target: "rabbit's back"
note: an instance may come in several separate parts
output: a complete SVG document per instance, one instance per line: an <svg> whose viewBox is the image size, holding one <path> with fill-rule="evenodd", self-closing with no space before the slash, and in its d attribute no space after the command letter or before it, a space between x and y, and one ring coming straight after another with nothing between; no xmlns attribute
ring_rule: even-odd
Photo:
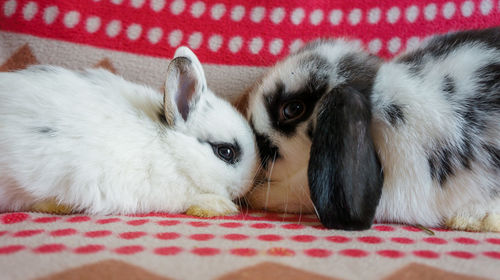
<svg viewBox="0 0 500 280"><path fill-rule="evenodd" d="M146 168L151 168L150 159L157 157L158 133L162 128L160 118L162 96L152 89L125 81L120 77L103 70L90 70L78 72L50 66L37 66L18 72L0 74L0 164L0 205L8 205L1 200L14 201L13 197L48 196L89 196L88 202L94 201L94 209L107 206L95 202L113 198L107 197L114 193L117 199L130 200L130 205L136 205L136 199L120 195L120 188L142 184L148 180L142 177L149 172ZM107 186L106 191L99 190L99 186ZM95 199L101 195L103 199Z"/></svg>
<svg viewBox="0 0 500 280"><path fill-rule="evenodd" d="M384 168L385 180L384 191L378 215L386 219L401 220L406 222L425 221L429 224L438 224L441 216L450 217L458 210L476 203L486 205L494 201L500 190L500 116L500 29L493 28L479 31L469 31L436 36L419 48L404 54L393 61L381 66L374 87L374 93L372 97L375 123L375 139ZM394 209L405 209L398 212Z"/></svg>

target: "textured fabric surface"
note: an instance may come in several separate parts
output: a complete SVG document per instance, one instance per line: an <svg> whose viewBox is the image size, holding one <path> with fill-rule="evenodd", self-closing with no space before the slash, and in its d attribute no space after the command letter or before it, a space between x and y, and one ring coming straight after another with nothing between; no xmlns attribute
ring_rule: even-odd
<svg viewBox="0 0 500 280"><path fill-rule="evenodd" d="M56 216L33 213L0 213L0 270L2 279L176 279L460 279L498 278L500 259L500 235L493 233L454 232L435 229L433 236L417 228L403 225L375 225L370 231L350 232L323 229L314 216L251 212L237 216L205 220L179 215L110 216L102 217L72 216ZM32 64L55 64L71 68L104 67L133 81L150 85L158 89L162 87L169 59L179 45L187 45L195 51L204 65L209 86L220 95L233 100L253 83L269 66L313 38L345 36L356 40L373 53L388 59L432 34L455 30L500 25L500 0L413 0L313 1L283 0L278 1L182 0L87 0L83 1L29 0L0 0L0 72L20 69Z"/></svg>
<svg viewBox="0 0 500 280"><path fill-rule="evenodd" d="M255 280L261 274L273 279L281 275L290 279L309 279L321 276L325 279L383 279L409 274L406 279L428 279L440 276L465 278L472 276L497 279L500 260L500 235L493 233L476 233L447 231L434 229L435 236L415 227L402 225L375 224L370 231L354 232L324 230L313 215L297 215L256 212L248 212L239 215L213 219L196 219L183 215L156 214L132 216L57 216L33 213L9 213L0 215L0 267L3 279L22 279L38 277L48 277L54 274L96 273L103 276L112 271L131 271L123 274L153 275L172 279L236 279L250 273ZM94 267L82 269L83 265Z"/></svg>

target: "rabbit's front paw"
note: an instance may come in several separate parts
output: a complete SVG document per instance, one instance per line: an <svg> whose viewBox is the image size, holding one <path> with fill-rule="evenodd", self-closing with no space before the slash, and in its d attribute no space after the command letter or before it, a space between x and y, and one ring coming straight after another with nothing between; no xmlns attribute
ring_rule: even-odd
<svg viewBox="0 0 500 280"><path fill-rule="evenodd" d="M45 199L47 200L39 201L32 205L31 210L35 212L39 212L64 215L73 213L73 209L70 206L58 203L55 199Z"/></svg>
<svg viewBox="0 0 500 280"><path fill-rule="evenodd" d="M190 207L187 209L186 214L188 215L200 217L208 217L221 216L235 214L238 212L238 208L232 201L225 197L217 195L211 194L204 194L198 196Z"/></svg>

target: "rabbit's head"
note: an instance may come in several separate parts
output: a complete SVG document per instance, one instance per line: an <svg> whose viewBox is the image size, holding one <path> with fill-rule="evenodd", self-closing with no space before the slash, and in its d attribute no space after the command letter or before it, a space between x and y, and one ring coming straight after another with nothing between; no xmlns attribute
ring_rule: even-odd
<svg viewBox="0 0 500 280"><path fill-rule="evenodd" d="M364 52L354 43L341 40L320 40L311 43L277 64L265 76L242 100L248 100L246 115L254 130L264 172L264 180L249 193L248 197L252 207L291 212L316 212L327 227L354 229L365 228L371 224L380 196L382 185L381 167L370 134L371 107L369 98L376 73L381 63L380 59ZM364 172L356 172L362 168Z"/></svg>
<svg viewBox="0 0 500 280"><path fill-rule="evenodd" d="M257 156L254 136L248 123L242 115L228 102L217 96L208 88L203 69L198 59L192 51L185 47L181 47L176 50L175 56L168 68L165 86L164 105L164 116L166 124L174 129L178 134L171 141L176 142L174 154L180 164L180 172L188 176L199 189L203 192L220 194L235 199L246 193L251 186L256 166Z"/></svg>

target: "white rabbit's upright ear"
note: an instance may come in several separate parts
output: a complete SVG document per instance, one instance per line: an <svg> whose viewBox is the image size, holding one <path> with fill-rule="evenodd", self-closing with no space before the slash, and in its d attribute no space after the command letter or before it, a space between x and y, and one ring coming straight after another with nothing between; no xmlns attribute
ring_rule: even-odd
<svg viewBox="0 0 500 280"><path fill-rule="evenodd" d="M185 47L179 47L176 52L174 58L170 63L168 67L165 85L164 102L164 111L166 120L169 125L173 125L179 115L185 121L188 119L190 112L194 109L199 98L206 88L206 82L202 67L199 61L192 51Z"/></svg>

